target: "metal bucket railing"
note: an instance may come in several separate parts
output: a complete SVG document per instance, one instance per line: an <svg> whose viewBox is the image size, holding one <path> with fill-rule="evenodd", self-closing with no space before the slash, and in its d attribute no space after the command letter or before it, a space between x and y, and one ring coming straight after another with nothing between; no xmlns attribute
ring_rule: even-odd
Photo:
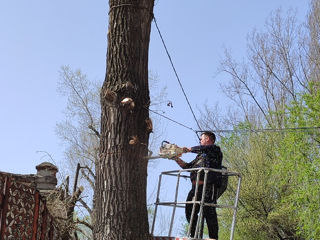
<svg viewBox="0 0 320 240"><path fill-rule="evenodd" d="M202 238L203 214L203 206L212 206L218 208L228 208L233 209L233 216L230 233L230 240L233 240L234 233L236 221L236 216L239 197L240 188L241 184L241 176L239 173L230 171L210 168L194 168L190 169L185 169L169 171L162 172L159 176L157 195L155 205L154 216L152 224L151 233L152 237L154 232L158 206L162 205L167 206L174 207L171 216L170 225L168 233L168 237L171 237L174 220L177 206L184 208L186 204L192 203L193 205L190 222L192 223L194 217L196 204L200 205L199 216L196 225L195 235L194 238ZM210 203L207 203L204 201L208 175L209 172L216 172L220 173L225 177L235 176L238 177L237 189L236 191L234 205L222 205ZM192 201L177 201L180 182L180 178L191 178L183 173L189 172L193 172L197 170L197 176L195 192L195 196ZM175 193L175 197L173 202L160 202L160 192L162 179L163 175L176 176L177 178ZM204 179L202 195L200 201L197 201L197 197L199 184L200 174L202 172L204 172ZM189 224L187 236L190 236L191 229Z"/></svg>

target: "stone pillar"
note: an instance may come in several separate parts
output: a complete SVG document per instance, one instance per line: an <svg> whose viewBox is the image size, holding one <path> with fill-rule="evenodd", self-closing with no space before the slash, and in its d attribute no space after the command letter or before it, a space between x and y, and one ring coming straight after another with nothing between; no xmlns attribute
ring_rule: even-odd
<svg viewBox="0 0 320 240"><path fill-rule="evenodd" d="M44 162L36 166L37 171L36 186L37 190L39 190L42 194L44 193L45 194L56 188L57 182L56 173L58 172L58 168L56 166L49 162Z"/></svg>

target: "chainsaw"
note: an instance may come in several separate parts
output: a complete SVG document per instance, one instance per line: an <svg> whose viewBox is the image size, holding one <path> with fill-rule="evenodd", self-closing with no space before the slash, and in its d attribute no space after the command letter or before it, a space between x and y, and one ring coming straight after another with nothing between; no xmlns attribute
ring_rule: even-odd
<svg viewBox="0 0 320 240"><path fill-rule="evenodd" d="M162 141L160 149L158 155L154 156L149 156L148 159L166 158L171 159L175 157L180 157L183 153L187 152L184 149L179 147L175 144L173 144L167 141Z"/></svg>

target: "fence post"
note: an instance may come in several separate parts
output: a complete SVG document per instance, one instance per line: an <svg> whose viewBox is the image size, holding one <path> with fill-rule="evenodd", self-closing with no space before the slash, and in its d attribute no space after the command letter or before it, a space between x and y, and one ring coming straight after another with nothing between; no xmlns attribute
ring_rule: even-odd
<svg viewBox="0 0 320 240"><path fill-rule="evenodd" d="M4 239L6 227L6 221L5 221L8 209L9 187L10 189L11 183L10 178L7 176L6 175L3 191L1 194L2 196L1 206L0 223L0 239Z"/></svg>
<svg viewBox="0 0 320 240"><path fill-rule="evenodd" d="M38 191L35 191L35 200L34 213L33 217L32 236L31 240L37 240L37 233L38 223L39 215L40 199L40 195Z"/></svg>

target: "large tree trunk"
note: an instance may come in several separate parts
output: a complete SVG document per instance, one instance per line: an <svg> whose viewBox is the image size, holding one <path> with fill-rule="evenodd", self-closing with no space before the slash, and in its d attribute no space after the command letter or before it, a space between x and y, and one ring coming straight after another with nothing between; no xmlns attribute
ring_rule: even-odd
<svg viewBox="0 0 320 240"><path fill-rule="evenodd" d="M101 104L102 108L101 125L100 160L96 166L95 210L94 233L94 240L124 240L139 240L150 239L149 234L146 200L147 158L147 149L150 131L148 110L149 104L148 73L148 52L154 0L110 0L107 61L107 69L106 76L101 93Z"/></svg>

